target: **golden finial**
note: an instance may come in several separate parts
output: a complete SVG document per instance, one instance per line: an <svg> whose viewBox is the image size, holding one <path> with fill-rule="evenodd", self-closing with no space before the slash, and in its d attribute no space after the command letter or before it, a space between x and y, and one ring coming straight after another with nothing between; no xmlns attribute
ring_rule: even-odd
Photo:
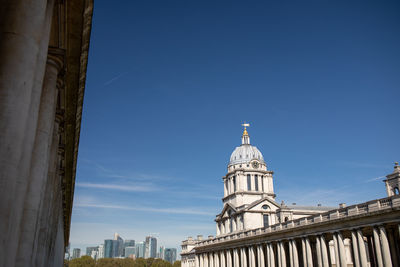
<svg viewBox="0 0 400 267"><path fill-rule="evenodd" d="M248 136L248 133L246 127L249 127L250 125L250 124L245 122L241 125L244 127L243 136Z"/></svg>

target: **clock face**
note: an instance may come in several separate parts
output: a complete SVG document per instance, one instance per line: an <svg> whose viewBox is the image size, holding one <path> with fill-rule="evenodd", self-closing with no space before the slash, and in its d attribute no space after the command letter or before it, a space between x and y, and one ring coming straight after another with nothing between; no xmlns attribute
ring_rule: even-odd
<svg viewBox="0 0 400 267"><path fill-rule="evenodd" d="M259 168L259 163L257 161L253 161L252 163L252 167L256 169Z"/></svg>

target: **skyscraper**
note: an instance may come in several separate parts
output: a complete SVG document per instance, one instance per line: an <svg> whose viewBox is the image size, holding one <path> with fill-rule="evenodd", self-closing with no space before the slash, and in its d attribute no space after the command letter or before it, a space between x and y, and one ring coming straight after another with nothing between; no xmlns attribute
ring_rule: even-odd
<svg viewBox="0 0 400 267"><path fill-rule="evenodd" d="M80 258L80 254L81 252L80 248L74 248L73 250L72 259Z"/></svg>
<svg viewBox="0 0 400 267"><path fill-rule="evenodd" d="M164 246L160 246L159 251L159 255L160 259L163 259L164 261L165 257L165 247Z"/></svg>
<svg viewBox="0 0 400 267"><path fill-rule="evenodd" d="M177 251L176 248L166 248L165 251L165 260L171 263L172 265L176 260Z"/></svg>
<svg viewBox="0 0 400 267"><path fill-rule="evenodd" d="M128 247L135 247L135 240L125 240L123 246L123 254L122 256L127 257L129 256L125 254L125 249Z"/></svg>
<svg viewBox="0 0 400 267"><path fill-rule="evenodd" d="M113 250L112 257L119 257L123 256L124 246L124 242L123 240L118 233L115 233L114 235L113 246Z"/></svg>
<svg viewBox="0 0 400 267"><path fill-rule="evenodd" d="M98 259L104 258L104 244L100 244L98 249L98 253L97 258Z"/></svg>
<svg viewBox="0 0 400 267"><path fill-rule="evenodd" d="M136 257L139 258L144 258L145 256L145 242L138 242L136 245Z"/></svg>
<svg viewBox="0 0 400 267"><path fill-rule="evenodd" d="M113 256L113 241L115 240L104 240L104 258L112 258Z"/></svg>
<svg viewBox="0 0 400 267"><path fill-rule="evenodd" d="M125 246L125 250L124 254L126 258L132 258L136 257L136 248L133 246L127 246L126 248Z"/></svg>
<svg viewBox="0 0 400 267"><path fill-rule="evenodd" d="M145 258L155 258L157 254L157 239L154 237L148 236L146 237L145 246Z"/></svg>
<svg viewBox="0 0 400 267"><path fill-rule="evenodd" d="M92 251L98 251L98 248L100 247L87 247L86 250L86 254L87 256L91 256L92 255Z"/></svg>

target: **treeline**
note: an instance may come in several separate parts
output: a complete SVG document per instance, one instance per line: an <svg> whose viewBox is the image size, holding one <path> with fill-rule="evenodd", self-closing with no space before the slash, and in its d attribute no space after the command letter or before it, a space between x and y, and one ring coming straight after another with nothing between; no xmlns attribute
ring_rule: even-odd
<svg viewBox="0 0 400 267"><path fill-rule="evenodd" d="M116 258L106 258L95 260L89 256L83 256L76 259L69 260L71 261L65 260L64 263L64 267L180 267L182 262L178 261L172 264L164 260L151 258L146 259L140 258L134 260L129 258L120 259Z"/></svg>

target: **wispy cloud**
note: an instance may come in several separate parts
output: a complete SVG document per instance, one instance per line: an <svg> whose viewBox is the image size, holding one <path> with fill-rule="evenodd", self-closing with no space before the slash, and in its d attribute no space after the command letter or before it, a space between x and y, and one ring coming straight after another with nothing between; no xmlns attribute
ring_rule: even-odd
<svg viewBox="0 0 400 267"><path fill-rule="evenodd" d="M159 213L179 214L192 215L207 215L205 216L216 215L212 212L199 210L195 208L191 209L185 208L162 208L146 207L124 206L120 205L102 204L80 203L76 203L75 207L97 208L108 209L129 210L136 211L140 211L154 213L152 212Z"/></svg>
<svg viewBox="0 0 400 267"><path fill-rule="evenodd" d="M127 185L109 184L89 183L76 183L76 187L92 188L112 190L122 191L137 192L149 192L158 191L161 190L157 187L153 185Z"/></svg>
<svg viewBox="0 0 400 267"><path fill-rule="evenodd" d="M388 167L386 165L382 165L370 163L364 162L359 162L345 161L341 161L343 162L339 162L339 164L345 166L355 168L371 168L384 169Z"/></svg>
<svg viewBox="0 0 400 267"><path fill-rule="evenodd" d="M383 176L379 176L381 177L377 177L366 180L365 182L368 183L384 179L385 178L387 177Z"/></svg>
<svg viewBox="0 0 400 267"><path fill-rule="evenodd" d="M115 81L119 79L128 73L130 72L128 71L121 73L105 82L103 85L103 86L107 86L109 85Z"/></svg>

